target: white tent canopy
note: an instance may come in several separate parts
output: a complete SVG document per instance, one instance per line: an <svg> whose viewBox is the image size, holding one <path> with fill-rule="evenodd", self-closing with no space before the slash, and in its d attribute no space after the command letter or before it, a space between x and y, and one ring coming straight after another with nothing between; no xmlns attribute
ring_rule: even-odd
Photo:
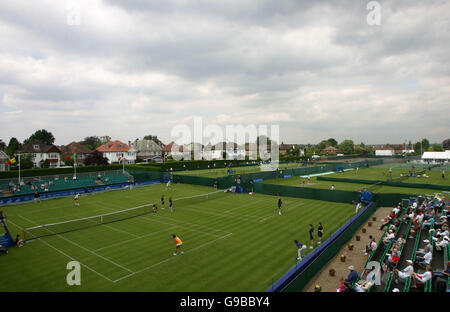
<svg viewBox="0 0 450 312"><path fill-rule="evenodd" d="M422 156L422 159L425 160L450 160L450 151L448 150L444 152L424 152Z"/></svg>

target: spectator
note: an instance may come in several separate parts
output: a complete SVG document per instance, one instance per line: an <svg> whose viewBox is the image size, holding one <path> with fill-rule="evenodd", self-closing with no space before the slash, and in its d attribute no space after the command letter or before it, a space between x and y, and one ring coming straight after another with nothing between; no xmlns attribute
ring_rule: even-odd
<svg viewBox="0 0 450 312"><path fill-rule="evenodd" d="M379 230L383 230L384 228L384 227L388 226L391 222L392 218L390 216L384 219L384 223L379 227Z"/></svg>
<svg viewBox="0 0 450 312"><path fill-rule="evenodd" d="M447 261L446 264L446 268L442 271L436 271L432 273L437 277L445 278L449 278L450 276L450 261Z"/></svg>
<svg viewBox="0 0 450 312"><path fill-rule="evenodd" d="M17 247L22 247L23 245L23 241L21 240L19 235L17 234L15 239L14 242L15 243Z"/></svg>
<svg viewBox="0 0 450 312"><path fill-rule="evenodd" d="M357 271L353 268L355 267L353 266L352 265L347 268L351 271L345 280L347 282L353 283L357 281L359 279L359 275Z"/></svg>
<svg viewBox="0 0 450 312"><path fill-rule="evenodd" d="M410 231L410 235L409 238L415 238L415 236L417 233L421 228L421 224L415 220L414 219L412 227Z"/></svg>
<svg viewBox="0 0 450 312"><path fill-rule="evenodd" d="M394 274L396 279L395 282L398 283L398 281L399 277L402 281L405 281L407 279L414 273L413 262L412 260L406 260L407 264L407 265L403 270L399 271L398 269L394 269Z"/></svg>
<svg viewBox="0 0 450 312"><path fill-rule="evenodd" d="M436 250L438 251L442 251L449 243L449 237L445 236L441 238L436 242L435 241Z"/></svg>
<svg viewBox="0 0 450 312"><path fill-rule="evenodd" d="M424 253L426 253L422 256L417 256L416 259L416 264L420 267L424 269L428 266L429 266L432 260L432 254L428 248L426 247L425 246Z"/></svg>
<svg viewBox="0 0 450 312"><path fill-rule="evenodd" d="M365 255L368 255L369 252L374 252L377 248L377 244L375 240L376 239L371 236L371 235L369 236L370 240L369 242L366 246Z"/></svg>
<svg viewBox="0 0 450 312"><path fill-rule="evenodd" d="M412 275L414 286L416 289L419 282L419 285L423 285L429 280L433 278L433 272L431 266L427 266L426 268L426 272L422 273L424 274L413 273Z"/></svg>

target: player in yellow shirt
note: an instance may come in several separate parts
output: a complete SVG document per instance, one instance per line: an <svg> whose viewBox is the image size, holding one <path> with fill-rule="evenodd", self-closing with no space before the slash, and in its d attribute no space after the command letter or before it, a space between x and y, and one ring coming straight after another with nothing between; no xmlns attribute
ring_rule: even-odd
<svg viewBox="0 0 450 312"><path fill-rule="evenodd" d="M176 256L177 254L178 248L181 252L181 254L184 254L183 250L182 252L182 248L181 246L183 243L179 237L174 234L173 235L172 234L173 238L173 239L176 244L175 251L176 252L172 255Z"/></svg>

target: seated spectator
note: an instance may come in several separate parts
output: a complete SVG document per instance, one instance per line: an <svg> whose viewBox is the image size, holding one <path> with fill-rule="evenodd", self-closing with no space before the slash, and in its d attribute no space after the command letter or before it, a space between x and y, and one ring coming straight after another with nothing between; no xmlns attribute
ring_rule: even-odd
<svg viewBox="0 0 450 312"><path fill-rule="evenodd" d="M365 252L365 255L368 255L369 252L374 252L377 248L377 244L375 240L376 239L371 236L370 237L371 239L369 243L367 244Z"/></svg>
<svg viewBox="0 0 450 312"><path fill-rule="evenodd" d="M14 241L15 245L18 247L22 247L23 245L23 241L21 240L19 235L16 235L16 237Z"/></svg>
<svg viewBox="0 0 450 312"><path fill-rule="evenodd" d="M390 217L388 217L384 219L384 223L382 223L382 224L379 228L379 230L383 230L384 228L384 227L388 226L391 222L392 218Z"/></svg>
<svg viewBox="0 0 450 312"><path fill-rule="evenodd" d="M397 241L398 246L400 249L402 245L403 246L406 242L405 235L403 234L402 233Z"/></svg>
<svg viewBox="0 0 450 312"><path fill-rule="evenodd" d="M403 281L407 280L410 276L414 273L413 262L412 260L406 260L407 264L407 266L402 270L394 269L394 275L396 279L395 282L398 283L398 279L400 278Z"/></svg>
<svg viewBox="0 0 450 312"><path fill-rule="evenodd" d="M360 279L357 283L354 284L354 288L355 292L367 292L373 285L373 283L372 282Z"/></svg>
<svg viewBox="0 0 450 312"><path fill-rule="evenodd" d="M425 253L425 249L427 249L431 251L431 252L433 251L433 247L429 240L427 239L423 240L423 241L426 245L425 244L424 248L419 248L416 253L420 255L426 254Z"/></svg>
<svg viewBox="0 0 450 312"><path fill-rule="evenodd" d="M449 243L449 237L445 236L443 237L442 237L436 242L435 243L436 249L437 251L441 251L445 249L445 248Z"/></svg>
<svg viewBox="0 0 450 312"><path fill-rule="evenodd" d="M341 282L340 286L335 290L338 292L344 292L345 288L346 288L345 284L345 280L344 277L341 277L340 282Z"/></svg>
<svg viewBox="0 0 450 312"><path fill-rule="evenodd" d="M347 282L353 283L357 281L359 279L359 275L357 271L353 268L355 267L353 266L352 265L347 268L351 271L345 280Z"/></svg>
<svg viewBox="0 0 450 312"><path fill-rule="evenodd" d="M417 233L421 228L421 224L416 220L414 220L413 223L412 227L410 231L410 235L409 238L415 238L415 236Z"/></svg>
<svg viewBox="0 0 450 312"><path fill-rule="evenodd" d="M428 248L426 247L425 246L424 253L426 253L422 256L417 256L416 259L415 263L420 267L424 269L431 264L432 258L432 254Z"/></svg>
<svg viewBox="0 0 450 312"><path fill-rule="evenodd" d="M431 266L427 266L426 268L426 272L422 273L424 274L413 273L412 275L414 286L414 288L417 288L418 285L423 285L429 280L433 278L433 272Z"/></svg>
<svg viewBox="0 0 450 312"><path fill-rule="evenodd" d="M449 278L450 276L450 261L448 261L447 260L445 269L442 271L437 271L433 272L434 276L444 278Z"/></svg>

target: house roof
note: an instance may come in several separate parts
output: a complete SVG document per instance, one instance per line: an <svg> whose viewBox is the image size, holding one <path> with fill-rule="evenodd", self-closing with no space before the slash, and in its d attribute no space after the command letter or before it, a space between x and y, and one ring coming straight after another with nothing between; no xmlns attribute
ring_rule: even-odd
<svg viewBox="0 0 450 312"><path fill-rule="evenodd" d="M25 144L19 152L24 153L47 153L52 152L57 153L61 153L61 151L57 146L53 145L47 145L41 141L35 140Z"/></svg>
<svg viewBox="0 0 450 312"><path fill-rule="evenodd" d="M77 142L73 142L65 146L60 146L61 153L64 154L71 154L75 153L80 154L88 154L94 152L83 145Z"/></svg>
<svg viewBox="0 0 450 312"><path fill-rule="evenodd" d="M168 144L169 145L164 146L163 151L166 152L170 152L174 151L183 152L183 146L179 145L178 145L173 141ZM173 145L174 147L175 146L173 151L172 149Z"/></svg>
<svg viewBox="0 0 450 312"><path fill-rule="evenodd" d="M322 150L327 151L337 151L337 148L336 148L332 146L328 146L324 149Z"/></svg>
<svg viewBox="0 0 450 312"><path fill-rule="evenodd" d="M157 151L159 152L163 150L157 143L152 140L136 140L135 142L131 144L132 148L133 148L139 152L148 152L146 151L153 152Z"/></svg>
<svg viewBox="0 0 450 312"><path fill-rule="evenodd" d="M297 149L302 149L302 146L298 144L280 144L279 147L280 150L291 150L295 149L299 148Z"/></svg>
<svg viewBox="0 0 450 312"><path fill-rule="evenodd" d="M118 140L114 141L112 141L108 142L97 148L95 149L98 151L103 153L108 152L128 152L131 148L130 146Z"/></svg>
<svg viewBox="0 0 450 312"><path fill-rule="evenodd" d="M0 161L5 161L9 160L9 157L5 152L0 150Z"/></svg>

